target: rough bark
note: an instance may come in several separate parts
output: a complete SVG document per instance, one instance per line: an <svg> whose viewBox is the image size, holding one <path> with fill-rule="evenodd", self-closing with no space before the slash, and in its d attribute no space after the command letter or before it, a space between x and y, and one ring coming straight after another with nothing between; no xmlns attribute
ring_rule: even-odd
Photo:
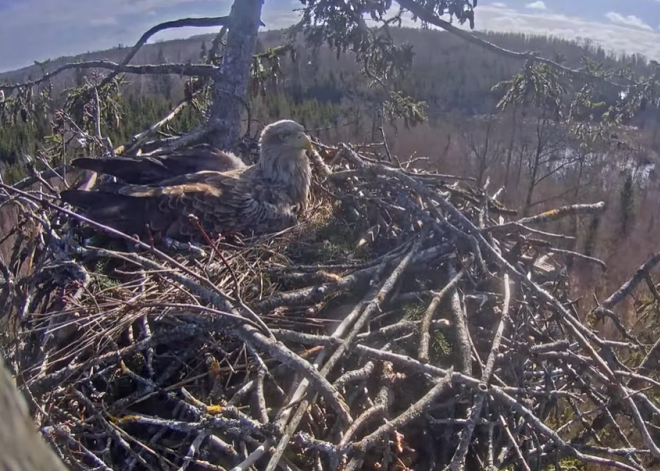
<svg viewBox="0 0 660 471"><path fill-rule="evenodd" d="M213 96L209 119L209 140L211 144L221 149L227 149L240 137L242 114L246 106L247 89L250 77L250 69L255 48L259 28L261 24L260 17L263 4L263 0L236 0L232 6L229 30L221 64L214 75Z"/></svg>
<svg viewBox="0 0 660 471"><path fill-rule="evenodd" d="M27 406L23 397L14 384L12 377L5 365L1 354L0 356L0 408L3 418L3 422L0 426L0 471L11 471L15 470L28 471L40 471L44 470L63 471L67 469L54 452L43 440L37 431L36 427L28 413Z"/></svg>

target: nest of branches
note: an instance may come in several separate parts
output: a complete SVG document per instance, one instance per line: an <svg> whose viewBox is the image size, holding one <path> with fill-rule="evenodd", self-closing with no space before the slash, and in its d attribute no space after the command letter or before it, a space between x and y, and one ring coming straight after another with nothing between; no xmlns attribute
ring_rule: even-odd
<svg viewBox="0 0 660 471"><path fill-rule="evenodd" d="M369 147L320 146L320 156L332 173L315 179L313 206L297 226L278 234L253 239L209 240L207 245L158 247L97 225L98 233L113 236L111 240L82 241L77 233L82 217L60 206L55 195L3 185L4 203L18 206L24 220L11 257L0 264L3 281L0 297L9 326L4 354L31 401L33 415L45 437L71 469L282 469L301 470L512 469L563 469L583 462L627 470L647 469L660 454L653 438L660 414L653 396L660 384L650 376L657 347L647 349L620 326L624 341L604 340L580 318L617 318L612 310L645 279L660 257L651 258L624 286L589 314L579 316L569 298L565 264L568 257L602 265L600 261L560 248L571 238L537 227L570 216L599 213L604 204L576 205L521 218L468 181L370 158Z"/></svg>

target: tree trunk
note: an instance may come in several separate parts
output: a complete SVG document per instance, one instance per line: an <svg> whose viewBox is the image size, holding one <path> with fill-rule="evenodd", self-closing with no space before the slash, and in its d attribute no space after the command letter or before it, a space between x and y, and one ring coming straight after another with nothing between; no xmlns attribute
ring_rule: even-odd
<svg viewBox="0 0 660 471"><path fill-rule="evenodd" d="M530 211L532 203L534 191L538 182L538 174L541 148L537 146L537 151L535 156L533 165L531 171L530 180L525 199L524 207L522 212L522 216L525 217L529 216Z"/></svg>
<svg viewBox="0 0 660 471"><path fill-rule="evenodd" d="M3 422L0 428L0 470L39 471L43 470L56 471L67 471L67 467L61 462L58 456L53 450L43 439L31 417L23 394L16 387L12 377L0 353L0 404L2 408Z"/></svg>
<svg viewBox="0 0 660 471"><path fill-rule="evenodd" d="M516 127L517 123L516 118L517 117L515 105L512 114L512 120L511 131L508 150L507 152L506 169L504 186L509 192L509 183L511 166L516 133Z"/></svg>
<svg viewBox="0 0 660 471"><path fill-rule="evenodd" d="M231 21L221 63L213 79L212 102L209 118L209 139L211 144L221 149L227 149L240 138L243 112L247 97L247 89L250 78L250 70L257 40L258 32L261 22L260 17L263 4L263 0L235 0L231 10Z"/></svg>

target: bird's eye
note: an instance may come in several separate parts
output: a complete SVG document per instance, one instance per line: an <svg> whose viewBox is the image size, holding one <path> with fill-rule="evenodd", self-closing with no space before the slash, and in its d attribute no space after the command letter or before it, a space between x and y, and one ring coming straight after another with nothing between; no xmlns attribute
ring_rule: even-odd
<svg viewBox="0 0 660 471"><path fill-rule="evenodd" d="M284 133L280 133L279 136L279 137L281 141L285 141L288 137L288 134Z"/></svg>

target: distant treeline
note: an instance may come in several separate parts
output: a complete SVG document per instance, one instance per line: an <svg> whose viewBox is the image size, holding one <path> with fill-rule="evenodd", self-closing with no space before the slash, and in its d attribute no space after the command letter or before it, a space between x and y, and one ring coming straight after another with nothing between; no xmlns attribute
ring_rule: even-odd
<svg viewBox="0 0 660 471"><path fill-rule="evenodd" d="M485 50L447 33L431 30L401 28L392 30L396 41L413 44L415 55L414 66L408 75L393 84L394 88L415 99L426 102L425 112L432 121L448 114L479 115L492 113L502 92L492 90L493 85L509 78L520 70L522 63ZM264 121L284 117L299 119L309 127L345 125L369 116L378 105L378 96L361 73L351 52L338 57L326 47L314 52L300 40L297 46L297 57L295 61L288 57L283 60L281 77L277 85L271 84L264 95L252 99L250 105L253 118ZM106 126L104 133L117 145L163 116L178 101L184 97L184 78L177 76L129 76L124 92L121 119L113 126ZM648 71L647 60L640 56L615 56L588 42L568 41L551 37L506 33L483 33L481 37L504 48L519 51L534 50L546 57L564 61L567 66L579 67L584 56L610 66L629 66L639 74ZM0 127L0 165L5 167L16 162L22 152L35 152L50 132L48 120L44 118L43 122ZM145 46L134 59L135 64L198 61L210 45L213 35L202 35L183 40L166 41ZM93 70L72 70L55 77L52 82L55 100L50 108L61 106L61 90L81 85ZM54 60L46 67L51 70L66 62L101 58L120 62L128 51L125 46L109 50ZM0 81L22 81L40 77L40 67L34 66L0 75ZM259 47L261 51L284 43L284 31L269 31L260 35ZM192 109L182 114L173 124L174 129L185 132L202 118ZM656 110L646 110L633 124L641 124ZM616 92L601 96L606 106L616 98Z"/></svg>

